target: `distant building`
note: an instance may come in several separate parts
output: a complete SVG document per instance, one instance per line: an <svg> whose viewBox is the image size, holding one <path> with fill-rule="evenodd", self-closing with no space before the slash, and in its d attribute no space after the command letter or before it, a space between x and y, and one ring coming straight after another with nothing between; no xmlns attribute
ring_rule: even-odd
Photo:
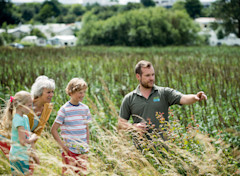
<svg viewBox="0 0 240 176"><path fill-rule="evenodd" d="M161 6L167 8L171 8L173 5L177 0L154 0L154 2L155 2L157 6ZM200 1L204 8L205 7L209 7L211 4L212 3L216 1L217 0L200 0Z"/></svg>
<svg viewBox="0 0 240 176"><path fill-rule="evenodd" d="M20 42L23 42L35 44L37 40L38 37L36 36L26 36L20 40L22 41Z"/></svg>
<svg viewBox="0 0 240 176"><path fill-rule="evenodd" d="M67 24L62 24L64 23L59 24L55 24L37 25L31 25L29 24L25 25L21 25L13 29L8 29L7 32L15 37L20 39L22 38L21 42L23 42L33 44L39 46L45 46L48 44L58 46L75 46L76 44L77 38L73 35L76 31L81 29L83 23L79 22L75 22L77 23ZM47 43L47 40L43 38L39 38L36 36L30 36L31 31L35 28L36 28L40 30L46 37L49 41ZM0 34L6 31L5 30L5 29L0 29Z"/></svg>
<svg viewBox="0 0 240 176"><path fill-rule="evenodd" d="M229 35L224 37L223 39L219 39L218 41L218 45L222 45L235 46L240 46L240 38L237 37L234 33L230 33Z"/></svg>
<svg viewBox="0 0 240 176"><path fill-rule="evenodd" d="M237 36L235 34L231 33L227 36L226 36L222 39L218 39L216 32L212 29L211 28L211 23L215 23L214 22L218 23L222 23L222 21L214 18L209 18L206 17L202 18L196 18L195 21L196 22L200 25L201 29L201 32L200 30L199 35L202 35L207 36L209 45L213 46L224 45L235 46L240 46L240 38L237 38Z"/></svg>
<svg viewBox="0 0 240 176"><path fill-rule="evenodd" d="M100 5L114 5L118 4L118 1L110 0L82 0L82 3L83 5L92 4L98 3Z"/></svg>
<svg viewBox="0 0 240 176"><path fill-rule="evenodd" d="M31 25L21 25L13 29L8 29L8 34L10 34L17 38L19 38L26 35L29 35L31 31Z"/></svg>
<svg viewBox="0 0 240 176"><path fill-rule="evenodd" d="M6 30L4 29L0 29L0 34L6 32Z"/></svg>
<svg viewBox="0 0 240 176"><path fill-rule="evenodd" d="M153 1L155 2L157 6L159 6L167 8L171 8L176 1L177 0L157 0Z"/></svg>
<svg viewBox="0 0 240 176"><path fill-rule="evenodd" d="M46 39L42 38L38 38L37 36L25 36L25 37L21 39L21 42L32 44L36 45L37 46L46 46L47 42Z"/></svg>
<svg viewBox="0 0 240 176"><path fill-rule="evenodd" d="M55 46L76 46L77 38L73 35L66 35L64 36L55 36L51 38L48 40L48 44Z"/></svg>
<svg viewBox="0 0 240 176"><path fill-rule="evenodd" d="M52 24L40 25L34 25L33 27L38 29L48 38L50 38L56 35L73 35L74 33L74 29L73 25L69 25L62 23L50 23Z"/></svg>
<svg viewBox="0 0 240 176"><path fill-rule="evenodd" d="M195 21L196 22L199 24L202 30L207 29L209 29L212 22L213 23L218 21L214 18L212 17L199 17L201 18L196 18Z"/></svg>
<svg viewBox="0 0 240 176"><path fill-rule="evenodd" d="M21 25L13 29L8 29L7 32L17 38L21 38L25 36L29 36L32 29L36 28L40 30L47 38L50 38L56 35L74 35L74 33L76 30L80 30L82 26L80 25L83 23L79 22L78 22L70 24L58 23L42 25L33 25L27 24ZM0 33L6 32L5 31L5 29L0 29Z"/></svg>

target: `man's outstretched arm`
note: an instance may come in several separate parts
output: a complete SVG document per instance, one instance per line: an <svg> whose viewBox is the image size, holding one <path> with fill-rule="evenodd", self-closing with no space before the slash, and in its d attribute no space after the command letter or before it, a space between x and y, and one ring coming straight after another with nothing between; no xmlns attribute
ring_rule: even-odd
<svg viewBox="0 0 240 176"><path fill-rule="evenodd" d="M185 105L189 105L194 103L198 101L207 100L207 97L203 91L201 91L196 94L187 94L182 96L180 100L180 104Z"/></svg>

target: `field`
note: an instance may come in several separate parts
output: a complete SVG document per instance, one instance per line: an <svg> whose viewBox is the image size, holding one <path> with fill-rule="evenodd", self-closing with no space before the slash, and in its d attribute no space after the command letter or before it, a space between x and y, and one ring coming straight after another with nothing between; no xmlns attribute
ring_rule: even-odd
<svg viewBox="0 0 240 176"><path fill-rule="evenodd" d="M56 81L56 88L53 100L54 110L50 117L49 124L42 137L37 144L38 153L41 159L41 165L36 167L35 175L61 175L61 160L60 151L49 132L58 110L68 99L64 90L69 80L74 77L83 77L89 85L84 103L89 106L94 120L91 126L91 150L89 157L88 175L239 175L240 159L240 80L240 47L168 47L160 48L156 47L146 48L114 47L102 47L88 46L90 47L67 48L28 48L21 50L9 48L0 48L0 79L1 83L0 92L0 97L5 100L9 99L9 96L20 90L30 90L31 86L38 75L46 75ZM138 83L135 77L134 70L135 64L142 59L151 61L154 65L156 77L156 85L170 87L187 94L196 93L201 90L209 96L207 101L188 106L172 106L169 130L169 141L163 142L157 136L153 144L145 143L143 154L136 150L132 143L128 133L124 134L118 133L116 127L119 110L123 96L134 89ZM9 168L5 158L1 157L0 174L10 174ZM1 101L2 108L5 101Z"/></svg>

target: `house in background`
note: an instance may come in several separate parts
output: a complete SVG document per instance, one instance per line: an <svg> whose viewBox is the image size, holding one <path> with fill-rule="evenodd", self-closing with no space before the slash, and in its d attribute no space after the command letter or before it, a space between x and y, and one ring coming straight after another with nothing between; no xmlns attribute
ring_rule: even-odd
<svg viewBox="0 0 240 176"><path fill-rule="evenodd" d="M10 34L17 38L19 38L26 35L29 35L31 31L32 30L31 25L27 24L28 25L21 25L13 29L9 29L7 30L8 34Z"/></svg>
<svg viewBox="0 0 240 176"><path fill-rule="evenodd" d="M240 38L238 38L235 34L231 33L229 35L224 37L223 39L219 39L218 42L218 44L223 45L236 46L240 46Z"/></svg>
<svg viewBox="0 0 240 176"><path fill-rule="evenodd" d="M77 41L77 38L73 35L60 35L52 37L47 40L42 38L38 38L37 36L25 36L21 41L21 42L26 43L32 44L38 46L46 46L47 44L50 45L59 47L64 46L75 46Z"/></svg>
<svg viewBox="0 0 240 176"><path fill-rule="evenodd" d="M79 29L79 27L73 23L74 24L66 24L60 23L57 23L53 24L39 25L35 25L32 27L37 28L48 38L50 38L56 35L73 35L75 29Z"/></svg>
<svg viewBox="0 0 240 176"><path fill-rule="evenodd" d="M154 0L154 1L157 6L161 6L167 8L171 8L173 5L177 0ZM200 2L203 6L204 7L209 7L212 3L216 1L217 0L200 0ZM180 0L183 1L185 0Z"/></svg>
<svg viewBox="0 0 240 176"><path fill-rule="evenodd" d="M201 18L196 18L195 21L196 22L199 24L202 30L206 30L211 29L211 23L218 22L220 22L215 19L216 18L210 17L199 17Z"/></svg>
<svg viewBox="0 0 240 176"><path fill-rule="evenodd" d="M69 24L60 23L41 25L32 25L28 24L24 25L20 25L17 27L13 29L9 29L7 30L8 34L12 35L17 38L22 39L21 41L27 43L33 44L39 46L45 46L48 44L52 44L56 46L75 46L76 44L77 39L74 35L74 33L82 27L81 22L78 22ZM36 36L30 36L31 30L35 28L39 29L46 37L48 39L39 38ZM5 31L5 29L0 29L0 33L6 32Z"/></svg>
<svg viewBox="0 0 240 176"><path fill-rule="evenodd" d="M157 0L153 1L155 2L157 6L159 6L167 8L171 8L176 1L177 0Z"/></svg>
<svg viewBox="0 0 240 176"><path fill-rule="evenodd" d="M20 40L22 41L20 42L26 43L33 44L37 46L46 46L47 42L46 39L42 38L38 38L37 36L26 36Z"/></svg>
<svg viewBox="0 0 240 176"><path fill-rule="evenodd" d="M60 36L55 36L51 38L48 40L48 44L55 46L75 46L77 41L77 38L73 35L58 35Z"/></svg>
<svg viewBox="0 0 240 176"><path fill-rule="evenodd" d="M6 32L6 30L4 29L0 29L0 34L4 32Z"/></svg>
<svg viewBox="0 0 240 176"><path fill-rule="evenodd" d="M209 45L214 46L224 45L235 46L240 46L240 38L237 38L237 36L235 34L231 33L227 36L226 36L222 39L218 39L216 31L215 31L211 28L211 24L213 23L217 23L221 24L223 22L220 20L216 20L218 19L205 17L203 18L196 18L195 21L197 23L200 25L201 30L199 33L199 35L207 36Z"/></svg>
<svg viewBox="0 0 240 176"><path fill-rule="evenodd" d="M82 0L82 5L86 6L88 4L93 4L98 3L100 5L116 5L119 3L117 1L109 0Z"/></svg>
<svg viewBox="0 0 240 176"><path fill-rule="evenodd" d="M38 37L36 36L26 36L20 40L22 41L20 42L24 42L34 44L36 43Z"/></svg>

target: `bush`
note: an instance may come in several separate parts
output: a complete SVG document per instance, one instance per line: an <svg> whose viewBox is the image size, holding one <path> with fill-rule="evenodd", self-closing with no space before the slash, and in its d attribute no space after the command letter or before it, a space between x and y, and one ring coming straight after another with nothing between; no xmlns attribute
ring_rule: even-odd
<svg viewBox="0 0 240 176"><path fill-rule="evenodd" d="M5 41L2 35L0 35L0 46L3 46L5 43Z"/></svg>
<svg viewBox="0 0 240 176"><path fill-rule="evenodd" d="M150 8L144 9L132 10L123 14L119 14L111 17L106 20L98 20L98 16L88 13L84 16L83 23L83 27L79 33L79 44L82 45L115 45L138 46L147 46L158 45L162 46L171 45L185 45L194 44L198 39L197 33L199 29L193 22L186 12L180 11L169 11L161 7L154 8Z"/></svg>

